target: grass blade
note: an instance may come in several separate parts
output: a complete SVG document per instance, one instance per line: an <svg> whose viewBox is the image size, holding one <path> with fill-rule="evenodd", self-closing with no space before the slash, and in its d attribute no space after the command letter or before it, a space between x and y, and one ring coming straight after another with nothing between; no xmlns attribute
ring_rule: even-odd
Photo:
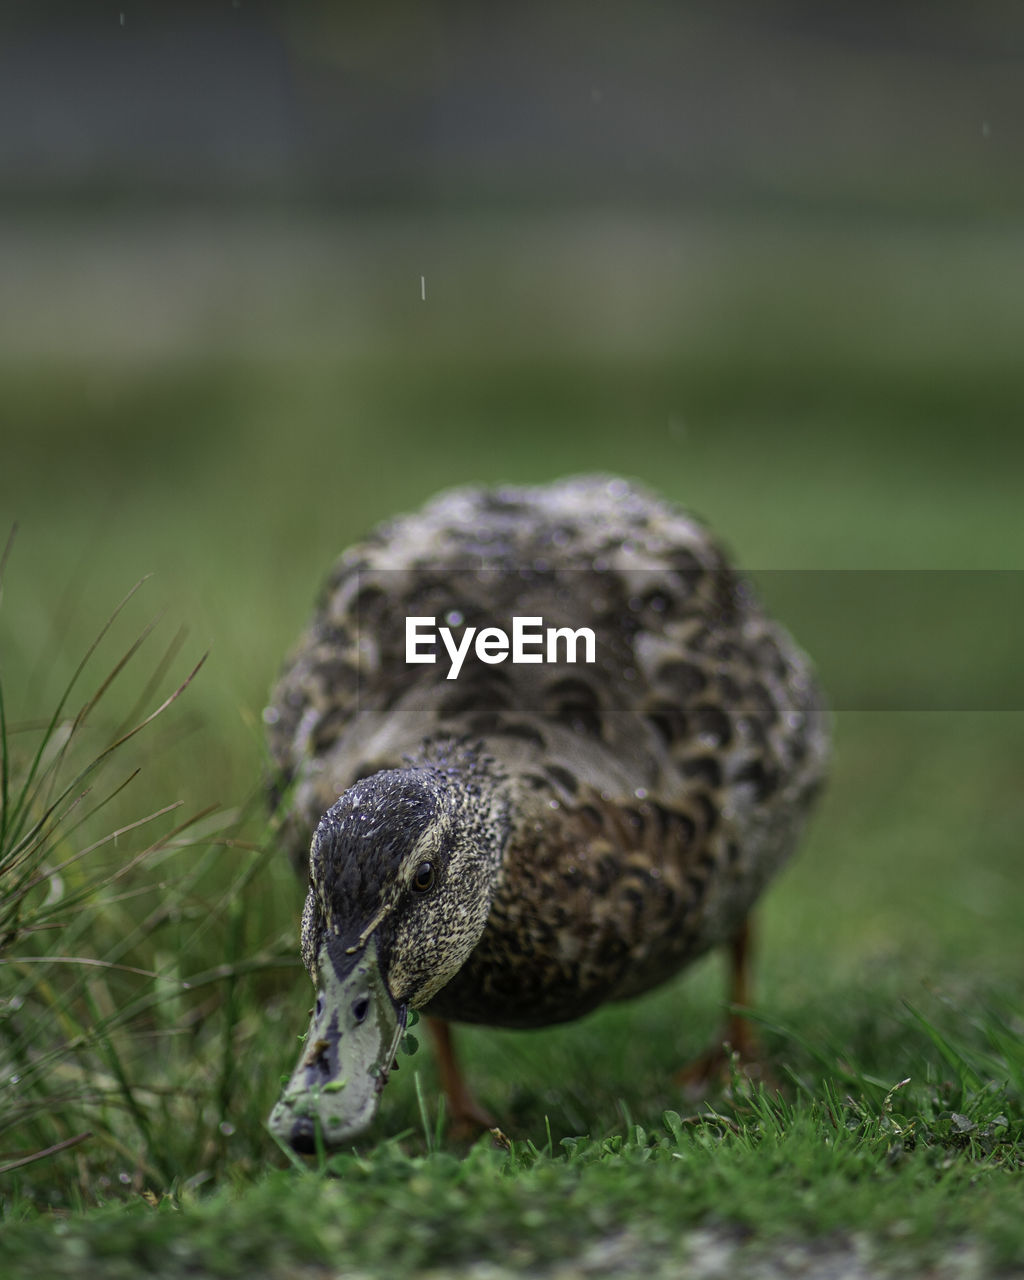
<svg viewBox="0 0 1024 1280"><path fill-rule="evenodd" d="M76 1146L93 1136L92 1131L86 1131L54 1144L47 1148L27 1156L16 1159L0 1166L0 1176L17 1169L47 1158Z"/></svg>
<svg viewBox="0 0 1024 1280"><path fill-rule="evenodd" d="M16 838L24 820L23 815L37 793L35 783L45 751L63 715L64 709L88 662L125 607L148 579L148 575L138 581L121 600L90 644L65 687L50 718L21 787L21 793L7 827L12 834L11 838Z"/></svg>

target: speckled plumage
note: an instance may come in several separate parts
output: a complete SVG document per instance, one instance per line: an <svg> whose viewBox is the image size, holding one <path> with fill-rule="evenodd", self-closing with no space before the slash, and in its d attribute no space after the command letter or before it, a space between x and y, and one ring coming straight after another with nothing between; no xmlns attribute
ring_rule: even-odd
<svg viewBox="0 0 1024 1280"><path fill-rule="evenodd" d="M455 490L380 528L338 560L307 631L287 664L267 713L283 838L297 867L305 868L311 837L323 816L356 781L384 831L404 821L380 770L423 769L436 804L489 848L485 882L443 881L435 891L430 926L414 914L386 935L391 994L444 1019L526 1028L571 1019L608 1000L632 996L662 981L738 929L764 885L790 853L823 774L828 739L820 697L806 658L782 628L768 619L707 531L690 516L638 486L596 475L539 487ZM469 657L457 681L445 680L447 665L406 665L404 619L411 614L507 628L514 614L543 617L545 625L594 628L598 642L597 665L487 665ZM336 934L367 928L380 895L391 895L390 918L402 915L405 889L388 885L388 860L374 861L369 846L338 836L323 860L315 851L306 933L333 919ZM472 913L466 892L490 895L483 928L468 957L438 991L422 975ZM349 830L355 819L343 803L330 831Z"/></svg>

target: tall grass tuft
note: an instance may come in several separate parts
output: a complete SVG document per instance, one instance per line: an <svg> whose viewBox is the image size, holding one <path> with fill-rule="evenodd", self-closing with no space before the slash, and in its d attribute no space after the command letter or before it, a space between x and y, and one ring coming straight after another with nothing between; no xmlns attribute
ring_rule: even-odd
<svg viewBox="0 0 1024 1280"><path fill-rule="evenodd" d="M225 1164L228 1141L256 1110L236 1067L240 1037L252 1036L238 992L248 973L295 962L291 938L253 949L244 905L266 856L262 848L240 838L245 815L212 807L189 813L178 798L153 803L152 783L140 783L141 770L172 743L160 726L181 733L176 705L196 679L205 656L182 678L169 679L185 637L179 632L145 671L136 668L156 624L149 621L111 651L142 581L112 610L42 718L12 706L28 681L10 676L7 655L0 650L0 1206L9 1213L19 1199L39 1203L91 1203L127 1191L168 1190L188 1179L207 1181ZM10 544L0 562L0 605ZM263 1134L248 1133L250 1145L263 1145Z"/></svg>

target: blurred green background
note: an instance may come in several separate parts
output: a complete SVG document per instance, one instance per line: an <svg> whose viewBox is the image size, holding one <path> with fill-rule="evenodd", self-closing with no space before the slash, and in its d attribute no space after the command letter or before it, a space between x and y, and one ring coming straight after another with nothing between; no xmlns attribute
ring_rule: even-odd
<svg viewBox="0 0 1024 1280"><path fill-rule="evenodd" d="M843 16L810 5L388 6L371 15L341 6L179 5L173 18L128 2L100 13L70 5L11 6L0 22L0 518L20 526L5 575L0 642L9 720L36 722L115 603L140 576L153 574L129 614L188 632L164 682L170 688L208 647L210 659L145 757L140 805L242 806L258 797L264 763L260 710L332 557L376 522L459 482L537 481L597 468L638 478L707 519L750 570L1009 570L998 589L1019 614L1024 460L1024 75L1024 20L1013 5L860 6ZM856 687L842 691L833 781L803 855L770 899L764 949L767 999L791 1011L848 985L913 994L921 983L1014 981L1022 953L1020 631L1009 633L954 586L892 638L894 663L926 685L914 709L859 710ZM246 946L291 935L302 894L283 865L268 864ZM825 628L823 670L865 664L857 619ZM934 669L982 679L987 712L948 699ZM273 1080L292 1055L290 1013L280 1039L254 1030ZM821 625L789 578L782 611L799 637ZM306 997L299 974L261 980L291 994L297 1032ZM223 936L212 930L191 962L215 964ZM891 655L874 648L866 677Z"/></svg>

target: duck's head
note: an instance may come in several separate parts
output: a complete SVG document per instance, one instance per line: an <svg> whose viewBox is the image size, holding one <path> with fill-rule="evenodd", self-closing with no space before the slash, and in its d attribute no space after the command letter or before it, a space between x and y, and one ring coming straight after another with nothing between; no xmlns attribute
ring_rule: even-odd
<svg viewBox="0 0 1024 1280"><path fill-rule="evenodd" d="M268 1122L274 1135L300 1152L314 1152L319 1139L327 1150L348 1142L371 1122L404 1031L408 1010L421 1008L463 967L486 925L508 827L500 795L479 772L433 765L377 773L354 784L323 816L312 839L308 894L302 920L302 957L316 989L315 1007L300 1059Z"/></svg>

